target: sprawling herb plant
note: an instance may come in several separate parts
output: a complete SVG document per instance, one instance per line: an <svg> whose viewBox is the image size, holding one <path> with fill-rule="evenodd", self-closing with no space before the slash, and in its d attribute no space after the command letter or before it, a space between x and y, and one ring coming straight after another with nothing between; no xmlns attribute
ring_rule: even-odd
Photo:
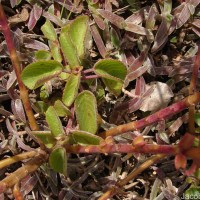
<svg viewBox="0 0 200 200"><path fill-rule="evenodd" d="M183 25L179 20L176 27L172 24L173 17L171 13L172 9L172 1L168 0L159 5L163 12L161 18L161 24L154 38L153 31L158 11L153 4L148 11L149 14L145 28L133 22L135 16L125 19L107 10L99 9L100 2L86 1L92 16L80 15L58 28L47 18L41 29L50 49L35 51L34 62L30 63L21 71L21 64L17 56L8 23L1 5L0 8L0 25L5 38L17 79L21 98L28 120L23 126L39 146L35 149L0 161L0 169L19 161L30 158L23 166L0 181L0 193L4 192L10 188L15 188L18 183L29 174L34 173L39 167L43 168L47 162L54 171L67 177L67 162L70 154L94 154L99 153L106 154L119 153L154 154L125 178L117 181L115 185L111 186L99 199L107 199L118 193L118 189L124 187L128 182L157 161L171 155L175 157L175 169L183 169L187 175L194 173L198 176L200 158L199 133L200 118L199 113L195 111L195 106L200 100L200 94L197 89L198 73L200 62L200 47L196 56L191 79L188 96L164 108L160 108L140 119L119 125L109 124L103 120L103 114L100 110L101 102L106 93L117 99L123 93L137 97L132 104L137 103L142 105L143 97L151 94L152 90L141 89L146 84L141 76L147 71L147 64L142 65L147 58L149 49L153 53L158 51L166 41L175 28L179 28ZM165 120L189 108L188 130L180 139L179 144L158 144L148 143L142 134L135 136L131 131L137 131L154 124ZM145 41L141 49L141 55L128 66L115 55L106 50L97 27L91 21L91 17L98 21L98 26L104 31L103 17L113 25L110 30L112 44L116 49L120 49L120 37L117 31L122 30L128 34L132 33L143 36ZM98 57L94 62L90 55L93 38L102 58ZM137 87L134 95L125 89L135 80ZM38 113L45 122L46 126L42 127L35 118L34 113ZM29 99L29 91L33 91L38 95L33 105ZM123 143L118 137L127 132L132 138ZM198 6L196 2L183 2L184 6ZM189 170L186 170L187 159L191 159L193 163ZM186 194L199 190L193 186ZM163 27L167 30L168 34L161 36ZM163 132L160 137L166 137Z"/></svg>

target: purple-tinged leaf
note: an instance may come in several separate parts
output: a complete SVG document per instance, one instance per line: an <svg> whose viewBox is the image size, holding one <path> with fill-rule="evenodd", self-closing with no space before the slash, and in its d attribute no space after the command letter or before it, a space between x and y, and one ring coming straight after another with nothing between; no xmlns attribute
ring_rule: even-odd
<svg viewBox="0 0 200 200"><path fill-rule="evenodd" d="M38 179L36 175L30 176L32 175L30 175L26 176L23 180L22 178L21 185L21 192L22 192L24 196L31 192L36 185L38 181Z"/></svg>
<svg viewBox="0 0 200 200"><path fill-rule="evenodd" d="M95 14L91 15L93 16L94 20L99 28L102 30L106 29L105 28L105 24L102 18L99 16Z"/></svg>
<svg viewBox="0 0 200 200"><path fill-rule="evenodd" d="M12 110L15 116L23 122L26 123L26 119L24 110L23 105L20 99L15 99L17 100L12 100L11 104Z"/></svg>
<svg viewBox="0 0 200 200"><path fill-rule="evenodd" d="M182 67L178 67L178 66L172 70L169 74L169 77L172 77L179 74L181 75L182 74L183 75L187 73L191 73L192 70L190 65Z"/></svg>
<svg viewBox="0 0 200 200"><path fill-rule="evenodd" d="M155 66L154 61L152 55L149 55L144 63L145 67L147 64L148 68L147 72L151 75L155 77L156 75L155 70Z"/></svg>
<svg viewBox="0 0 200 200"><path fill-rule="evenodd" d="M172 72L173 68L172 66L164 66L160 67L154 67L155 73L157 75L168 75Z"/></svg>
<svg viewBox="0 0 200 200"><path fill-rule="evenodd" d="M48 52L49 48L46 44L45 44L37 40L28 38L24 38L24 44L26 48L29 48L37 50L47 50Z"/></svg>
<svg viewBox="0 0 200 200"><path fill-rule="evenodd" d="M127 101L121 103L114 108L110 117L110 122L115 124L119 124L117 123L121 122L123 115L123 113L127 113L126 112L130 113L134 112L140 108L142 102L142 98L138 97L134 97L136 98L133 98Z"/></svg>
<svg viewBox="0 0 200 200"><path fill-rule="evenodd" d="M105 10L112 13L112 6L110 1L108 0L109 1L106 0L105 3Z"/></svg>
<svg viewBox="0 0 200 200"><path fill-rule="evenodd" d="M16 80L16 75L14 70L10 73L9 78L7 82L6 89L8 90L15 84Z"/></svg>
<svg viewBox="0 0 200 200"><path fill-rule="evenodd" d="M124 86L127 87L130 81L132 81L136 79L146 72L148 68L148 66L142 66L140 67L136 70L132 72L127 75L125 81Z"/></svg>
<svg viewBox="0 0 200 200"><path fill-rule="evenodd" d="M31 11L28 23L28 26L29 30L32 30L35 26L40 17L41 17L42 13L42 8L40 7L36 4L34 4L33 9Z"/></svg>
<svg viewBox="0 0 200 200"><path fill-rule="evenodd" d="M17 140L17 143L20 148L26 151L35 151L35 149L30 147L31 146L29 146L25 144L24 143L20 137L19 137L16 126L14 122L11 123L13 124L11 124L9 119L7 117L6 121L6 125L9 132L12 133Z"/></svg>
<svg viewBox="0 0 200 200"><path fill-rule="evenodd" d="M142 75L141 77L139 77L136 81L135 91L135 95L142 96L144 93L146 89L145 84L146 84L144 79Z"/></svg>
<svg viewBox="0 0 200 200"><path fill-rule="evenodd" d="M49 12L43 12L43 16L47 19L53 22L60 27L64 26L63 25L63 23L61 19Z"/></svg>
<svg viewBox="0 0 200 200"><path fill-rule="evenodd" d="M142 23L145 19L145 13L143 12L149 12L149 6L147 6L140 9L140 10L134 13L125 20L126 22L130 22L137 25Z"/></svg>
<svg viewBox="0 0 200 200"><path fill-rule="evenodd" d="M134 62L130 64L128 69L128 73L130 73L136 70L140 67L141 67L145 60L146 60L148 52L148 50L144 50L146 51L142 51L139 57L138 57L133 61Z"/></svg>
<svg viewBox="0 0 200 200"><path fill-rule="evenodd" d="M171 124L167 130L167 134L170 136L175 134L176 130L177 132L178 130L182 125L183 123L187 123L189 118L188 113L187 113L182 116L178 118Z"/></svg>
<svg viewBox="0 0 200 200"><path fill-rule="evenodd" d="M8 91L7 89L7 94L9 95L11 99L20 99L20 97L15 89L11 87Z"/></svg>
<svg viewBox="0 0 200 200"><path fill-rule="evenodd" d="M139 25L137 25L131 22L125 22L125 24L124 28L127 32L128 31L141 35L143 35L147 36L148 41L151 42L155 39L154 38L152 31L151 33L151 30L145 28Z"/></svg>
<svg viewBox="0 0 200 200"><path fill-rule="evenodd" d="M198 28L200 28L200 19L194 19L193 23L192 21L192 25L193 25Z"/></svg>
<svg viewBox="0 0 200 200"><path fill-rule="evenodd" d="M130 68L131 65L135 60L136 59L131 52L132 51L125 51L126 61L127 59L127 64Z"/></svg>
<svg viewBox="0 0 200 200"><path fill-rule="evenodd" d="M83 7L80 5L78 6L74 4L69 0L55 0L55 2L59 3L61 5L71 12L76 13L80 13L82 11Z"/></svg>
<svg viewBox="0 0 200 200"><path fill-rule="evenodd" d="M136 110L140 109L141 106L145 98L149 96L153 91L153 87L150 87L150 88L146 90L146 85L144 91L144 92L139 95L141 97L138 97L138 100L134 102L134 100L130 100L129 105L128 111L131 113L136 111ZM136 94L136 89L135 92Z"/></svg>
<svg viewBox="0 0 200 200"><path fill-rule="evenodd" d="M140 107L142 103L143 99L142 101L142 98L137 98L137 101L133 100L135 99L129 101L129 105L128 110L129 113L132 113L139 109L140 109Z"/></svg>
<svg viewBox="0 0 200 200"><path fill-rule="evenodd" d="M161 49L163 45L167 42L169 32L170 24L165 17L162 17L162 21L160 26L159 27L155 37L155 40L153 46L151 50L152 53L154 53Z"/></svg>
<svg viewBox="0 0 200 200"><path fill-rule="evenodd" d="M198 28L192 27L192 31L198 36L200 37L200 29Z"/></svg>
<svg viewBox="0 0 200 200"><path fill-rule="evenodd" d="M101 16L109 21L116 26L121 29L123 29L125 24L125 20L121 17L113 13L102 9L98 9L97 11L99 12Z"/></svg>
<svg viewBox="0 0 200 200"><path fill-rule="evenodd" d="M156 4L153 4L150 9L149 11L148 18L146 20L146 28L152 30L153 30L155 25L156 19L157 14L158 16L158 11L155 5Z"/></svg>
<svg viewBox="0 0 200 200"><path fill-rule="evenodd" d="M6 117L10 117L8 116L12 115L12 113L2 108L0 108L0 114Z"/></svg>
<svg viewBox="0 0 200 200"><path fill-rule="evenodd" d="M99 51L99 52L103 58L105 58L107 54L106 48L102 39L95 25L91 25L90 28L92 36L93 37Z"/></svg>
<svg viewBox="0 0 200 200"><path fill-rule="evenodd" d="M192 29L200 38L200 19L194 19L193 23L191 24L193 25Z"/></svg>
<svg viewBox="0 0 200 200"><path fill-rule="evenodd" d="M188 4L184 2L181 4L181 8L182 8L180 12L176 13L175 13L174 17L175 15L176 23L176 29L180 28L183 24L187 22L187 21L190 17L191 14L189 8L188 9Z"/></svg>

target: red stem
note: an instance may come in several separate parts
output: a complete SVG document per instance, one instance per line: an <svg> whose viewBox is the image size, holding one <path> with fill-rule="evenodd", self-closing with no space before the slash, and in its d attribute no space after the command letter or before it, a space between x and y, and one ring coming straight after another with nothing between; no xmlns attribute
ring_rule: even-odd
<svg viewBox="0 0 200 200"><path fill-rule="evenodd" d="M89 73L94 72L94 69L92 68L88 69L85 70L81 72L85 74Z"/></svg>
<svg viewBox="0 0 200 200"><path fill-rule="evenodd" d="M95 79L100 78L100 76L96 75L91 75L87 76L84 76L80 79L84 80Z"/></svg>
<svg viewBox="0 0 200 200"><path fill-rule="evenodd" d="M196 93L193 95L191 95L179 102L175 103L170 106L159 111L147 117L140 120L117 126L109 130L100 133L101 138L105 138L109 136L114 136L130 131L141 129L152 124L166 119L182 111L187 108L191 105L196 104L199 102L200 98L200 93Z"/></svg>
<svg viewBox="0 0 200 200"><path fill-rule="evenodd" d="M69 146L65 147L67 152L72 153L78 154L81 153L138 153L161 154L159 153L165 154L172 155L180 153L179 146L177 145L162 145L146 144L142 146L129 144L105 144L101 145L86 145L88 146L77 145Z"/></svg>
<svg viewBox="0 0 200 200"><path fill-rule="evenodd" d="M8 25L8 22L3 9L2 5L0 3L0 26L5 38L7 44L7 48L10 54L10 58L12 63L12 65L15 71L20 91L20 96L22 100L30 125L31 129L34 130L38 130L38 127L35 119L34 116L29 99L28 91L24 85L21 79L21 69L20 64L21 64L16 53L15 47L13 42L11 33L10 29Z"/></svg>

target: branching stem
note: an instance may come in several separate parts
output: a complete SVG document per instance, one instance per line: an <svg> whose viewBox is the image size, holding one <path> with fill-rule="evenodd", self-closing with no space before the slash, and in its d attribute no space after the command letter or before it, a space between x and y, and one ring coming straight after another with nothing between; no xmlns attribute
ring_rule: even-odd
<svg viewBox="0 0 200 200"><path fill-rule="evenodd" d="M13 68L14 68L18 83L20 91L20 96L23 102L24 108L30 124L31 129L34 130L38 130L38 126L34 117L34 116L29 99L28 91L24 84L23 83L21 77L21 64L17 55L15 47L13 42L11 33L10 29L8 25L8 22L3 9L2 5L0 3L0 28L2 31L5 38L7 44L7 48L10 54L10 58L12 63Z"/></svg>
<svg viewBox="0 0 200 200"><path fill-rule="evenodd" d="M159 121L164 120L182 111L192 105L193 105L197 104L200 100L200 93L194 93L194 94L189 96L181 101L173 104L151 115L140 120L117 126L101 133L100 136L103 138L105 138L109 136L114 136L119 135L126 132L136 130L141 129L145 127L155 123Z"/></svg>

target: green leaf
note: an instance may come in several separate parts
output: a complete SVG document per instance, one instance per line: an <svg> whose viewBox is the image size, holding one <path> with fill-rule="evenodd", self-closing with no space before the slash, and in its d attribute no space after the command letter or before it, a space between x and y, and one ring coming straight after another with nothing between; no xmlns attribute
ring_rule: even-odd
<svg viewBox="0 0 200 200"><path fill-rule="evenodd" d="M66 177L67 171L67 158L65 149L63 147L59 147L55 149L51 152L49 159L49 163L52 169L57 172L60 173L64 174Z"/></svg>
<svg viewBox="0 0 200 200"><path fill-rule="evenodd" d="M47 81L57 76L62 72L62 67L63 67L59 62L52 60L48 60L50 61L39 61L29 64L22 72L21 77L24 84L30 89L35 89L39 87L45 83Z"/></svg>
<svg viewBox="0 0 200 200"><path fill-rule="evenodd" d="M85 145L89 144L94 145L99 145L102 140L102 138L100 137L85 131L75 130L74 131L70 131L69 138L69 143L72 144L78 144Z"/></svg>
<svg viewBox="0 0 200 200"><path fill-rule="evenodd" d="M120 40L118 34L115 29L111 28L110 33L111 37L111 41L115 48L119 48L120 44Z"/></svg>
<svg viewBox="0 0 200 200"><path fill-rule="evenodd" d="M45 144L47 148L51 148L55 145L56 141L50 131L32 131L31 133L38 138Z"/></svg>
<svg viewBox="0 0 200 200"><path fill-rule="evenodd" d="M52 41L58 40L57 39L57 35L53 25L49 20L46 20L45 24L41 27L41 30L46 38Z"/></svg>
<svg viewBox="0 0 200 200"><path fill-rule="evenodd" d="M106 78L112 80L123 82L126 76L127 72L126 66L120 61L116 60L108 59L104 59L99 61L94 65L94 72L98 75L104 78Z"/></svg>
<svg viewBox="0 0 200 200"><path fill-rule="evenodd" d="M200 113L195 113L194 117L195 119L196 124L199 126L200 126Z"/></svg>
<svg viewBox="0 0 200 200"><path fill-rule="evenodd" d="M49 45L52 55L54 59L55 60L59 62L62 62L62 57L60 52L60 48L58 40L54 40L56 41L49 41Z"/></svg>
<svg viewBox="0 0 200 200"><path fill-rule="evenodd" d="M196 186L191 186L189 189L188 188L184 194L184 199L199 199L200 195L200 187Z"/></svg>
<svg viewBox="0 0 200 200"><path fill-rule="evenodd" d="M116 95L117 97L121 92L121 91L125 77L126 77L127 71L126 66L121 62L117 60L107 59L103 59L105 60L101 60L95 64L94 68L94 72L98 75L102 77L105 85L108 87L109 91Z"/></svg>
<svg viewBox="0 0 200 200"><path fill-rule="evenodd" d="M104 78L102 79L105 85L107 86L108 90L116 96L119 96L121 94L122 86L123 88L123 83L122 83L118 81L107 79Z"/></svg>
<svg viewBox="0 0 200 200"><path fill-rule="evenodd" d="M195 177L199 180L200 180L200 168L198 168L195 173Z"/></svg>
<svg viewBox="0 0 200 200"><path fill-rule="evenodd" d="M73 74L71 74L65 86L63 93L62 100L65 105L69 107L74 101L78 93L79 83L80 85L80 80L81 76L79 72L77 75Z"/></svg>
<svg viewBox="0 0 200 200"><path fill-rule="evenodd" d="M49 107L46 112L46 120L52 133L54 137L56 137L60 135L63 135L64 133L64 132L61 121L60 120L56 111L53 107L54 106L49 106Z"/></svg>
<svg viewBox="0 0 200 200"><path fill-rule="evenodd" d="M54 108L56 111L58 115L58 116L62 117L71 116L71 113L69 109L65 106L61 100L57 99L54 103Z"/></svg>
<svg viewBox="0 0 200 200"><path fill-rule="evenodd" d="M77 17L71 24L69 30L70 36L77 50L78 56L81 58L83 58L85 53L85 40L88 33L88 28L89 20L88 16L85 15Z"/></svg>
<svg viewBox="0 0 200 200"><path fill-rule="evenodd" d="M85 90L78 95L75 101L75 109L76 115L80 130L81 130L95 134L97 130L98 126L97 125L97 105L95 96L89 91L87 91Z"/></svg>
<svg viewBox="0 0 200 200"><path fill-rule="evenodd" d="M51 59L51 55L49 51L41 50L39 50L35 52L35 56L36 60L50 60Z"/></svg>
<svg viewBox="0 0 200 200"><path fill-rule="evenodd" d="M60 34L60 38L59 38L62 51L64 56L68 62L70 66L72 69L78 66L80 66L80 59L79 61L77 50L71 39L69 32L69 25L64 27L63 27Z"/></svg>
<svg viewBox="0 0 200 200"><path fill-rule="evenodd" d="M96 93L96 97L98 104L104 99L105 95L105 91L103 87L99 84L97 86Z"/></svg>
<svg viewBox="0 0 200 200"><path fill-rule="evenodd" d="M46 103L42 101L38 101L34 104L37 110L36 111L36 112L44 114L46 111L48 107L48 103L47 105Z"/></svg>
<svg viewBox="0 0 200 200"><path fill-rule="evenodd" d="M40 99L44 101L48 100L49 96L50 96L50 92L48 88L48 82L46 82L40 89Z"/></svg>

